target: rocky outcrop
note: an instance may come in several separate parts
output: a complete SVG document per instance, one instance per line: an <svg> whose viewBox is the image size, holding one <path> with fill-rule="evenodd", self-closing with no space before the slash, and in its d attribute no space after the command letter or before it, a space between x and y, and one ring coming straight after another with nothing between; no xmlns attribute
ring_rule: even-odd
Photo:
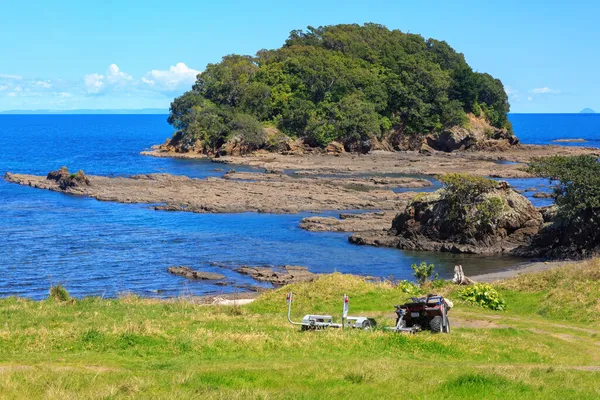
<svg viewBox="0 0 600 400"><path fill-rule="evenodd" d="M464 126L455 126L449 129L443 131L437 135L431 135L426 138L427 145L436 150L447 152L472 149L481 150L507 150L512 146L519 144L519 139L506 129L501 129L491 126L485 119L469 114L467 122Z"/></svg>
<svg viewBox="0 0 600 400"><path fill-rule="evenodd" d="M338 142L334 141L333 141L326 146L325 151L326 154L334 155L338 155L344 153L345 151L344 145Z"/></svg>
<svg viewBox="0 0 600 400"><path fill-rule="evenodd" d="M500 182L498 187L478 196L472 204L459 205L468 209L467 222L459 223L452 218L451 205L445 196L444 189L428 194L420 194L409 203L405 210L396 216L389 231L372 235L356 234L349 239L352 243L394 247L411 250L437 251L459 253L486 254L517 254L520 248L528 247L543 225L543 216L527 199L513 190L504 182ZM492 208L497 209L496 213L491 212Z"/></svg>
<svg viewBox="0 0 600 400"><path fill-rule="evenodd" d="M175 275L182 276L189 279L200 280L220 280L225 279L225 276L217 273L198 271L186 266L172 266L168 268L168 272Z"/></svg>
<svg viewBox="0 0 600 400"><path fill-rule="evenodd" d="M308 282L312 281L318 277L318 275L310 272L306 267L286 265L287 266L276 267L266 266L258 267L244 266L236 270L236 272L247 275L258 281L269 282L276 286L281 286L292 283L304 282Z"/></svg>
<svg viewBox="0 0 600 400"><path fill-rule="evenodd" d="M385 135L382 142L386 143L389 148L399 151L417 151L423 153L430 154L436 151L449 152L465 150L507 151L511 148L519 143L519 139L506 129L499 129L489 124L484 117L477 117L472 114L468 114L466 123L461 126L455 126L447 129L437 134L421 135L415 135L407 134L400 129L394 130Z"/></svg>
<svg viewBox="0 0 600 400"><path fill-rule="evenodd" d="M154 147L152 151L143 154L159 156L169 154L178 154L182 156L196 154L214 157L235 156L243 156L258 152L268 152L289 155L299 155L309 153L339 155L347 152L357 154L365 154L375 150L394 151L418 151L424 153L430 153L436 151L448 152L471 149L493 151L506 151L520 142L512 132L494 127L487 122L484 117L476 117L472 114L468 114L466 123L461 126L455 126L436 134L408 134L401 128L392 129L381 137L373 135L358 140L354 139L342 142L334 141L323 148L310 143L301 138L295 139L291 138L275 127L263 127L263 135L259 138L254 138L252 143L245 141L241 135L233 135L224 143L217 148L211 148L204 145L200 139L187 137L179 131L164 143Z"/></svg>
<svg viewBox="0 0 600 400"><path fill-rule="evenodd" d="M74 174L71 174L68 169L69 168L63 166L59 170L48 173L46 179L57 182L58 186L63 190L70 188L81 186L89 186L90 182L83 171L81 170Z"/></svg>

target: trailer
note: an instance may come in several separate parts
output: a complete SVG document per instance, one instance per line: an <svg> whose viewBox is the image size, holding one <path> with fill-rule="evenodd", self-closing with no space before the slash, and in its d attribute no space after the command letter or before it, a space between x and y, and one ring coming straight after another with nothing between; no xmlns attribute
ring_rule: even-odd
<svg viewBox="0 0 600 400"><path fill-rule="evenodd" d="M362 316L348 316L349 306L349 297L344 294L343 299L343 307L341 323L334 323L331 315L308 314L303 317L301 322L296 322L291 319L291 310L293 299L293 292L289 292L286 298L286 301L288 305L288 321L293 325L300 325L302 331L313 330L320 330L330 328L351 328L367 330L371 329L376 326L376 322L374 319Z"/></svg>

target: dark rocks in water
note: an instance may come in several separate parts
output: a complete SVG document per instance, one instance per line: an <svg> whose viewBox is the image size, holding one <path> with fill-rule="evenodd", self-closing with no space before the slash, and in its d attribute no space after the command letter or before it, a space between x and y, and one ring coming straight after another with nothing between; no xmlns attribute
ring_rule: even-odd
<svg viewBox="0 0 600 400"><path fill-rule="evenodd" d="M49 172L46 179L50 180L59 181L62 179L68 178L70 175L70 173L67 167L63 166L58 170Z"/></svg>
<svg viewBox="0 0 600 400"><path fill-rule="evenodd" d="M394 212L377 212L373 213L369 213L349 214L343 213L338 216L340 218L316 216L303 218L300 222L300 228L310 231L319 232L329 231L334 232L357 232L378 231L380 232L388 230L394 217Z"/></svg>
<svg viewBox="0 0 600 400"><path fill-rule="evenodd" d="M556 196L552 193L542 192L537 192L533 194L532 197L540 199L545 198L553 198Z"/></svg>
<svg viewBox="0 0 600 400"><path fill-rule="evenodd" d="M48 173L46 179L56 181L61 189L65 190L72 187L84 186L89 186L90 182L83 171L81 170L74 174L70 173L67 167L63 166L59 170Z"/></svg>
<svg viewBox="0 0 600 400"><path fill-rule="evenodd" d="M184 266L172 266L168 268L168 272L172 274L182 276L189 279L202 280L220 280L225 279L225 276L217 273L206 272L194 270L188 267Z"/></svg>
<svg viewBox="0 0 600 400"><path fill-rule="evenodd" d="M262 266L260 267L244 266L236 269L236 272L247 275L258 281L269 282L276 286L282 286L290 283L305 282L313 281L318 275L310 272L306 267L286 265L281 267Z"/></svg>
<svg viewBox="0 0 600 400"><path fill-rule="evenodd" d="M265 174L268 174L281 175L285 174L285 171L283 169L279 169L265 168Z"/></svg>

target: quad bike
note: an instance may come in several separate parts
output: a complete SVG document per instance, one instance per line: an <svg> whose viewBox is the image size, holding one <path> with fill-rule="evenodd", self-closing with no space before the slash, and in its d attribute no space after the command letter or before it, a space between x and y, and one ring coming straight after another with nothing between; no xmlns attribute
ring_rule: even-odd
<svg viewBox="0 0 600 400"><path fill-rule="evenodd" d="M421 330L430 330L435 333L450 333L450 322L448 318L448 311L454 305L449 300L445 299L441 296L429 294L428 296L419 298L411 298L411 301L401 305L395 305L395 312L397 315L396 322L396 326L389 329L399 332L404 332L415 333Z"/></svg>

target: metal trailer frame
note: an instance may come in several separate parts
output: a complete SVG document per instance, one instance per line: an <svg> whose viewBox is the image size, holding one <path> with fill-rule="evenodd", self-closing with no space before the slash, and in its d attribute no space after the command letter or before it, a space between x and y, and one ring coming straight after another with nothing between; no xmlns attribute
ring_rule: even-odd
<svg viewBox="0 0 600 400"><path fill-rule="evenodd" d="M334 323L331 315L308 314L304 316L301 322L296 322L291 319L291 310L293 299L293 292L290 291L286 297L286 301L288 304L288 312L287 317L290 324L301 326L301 331L312 330L320 330L330 328L350 328L368 330L376 326L376 321L372 318L361 316L348 316L349 304L349 297L344 294L343 300L342 323Z"/></svg>

